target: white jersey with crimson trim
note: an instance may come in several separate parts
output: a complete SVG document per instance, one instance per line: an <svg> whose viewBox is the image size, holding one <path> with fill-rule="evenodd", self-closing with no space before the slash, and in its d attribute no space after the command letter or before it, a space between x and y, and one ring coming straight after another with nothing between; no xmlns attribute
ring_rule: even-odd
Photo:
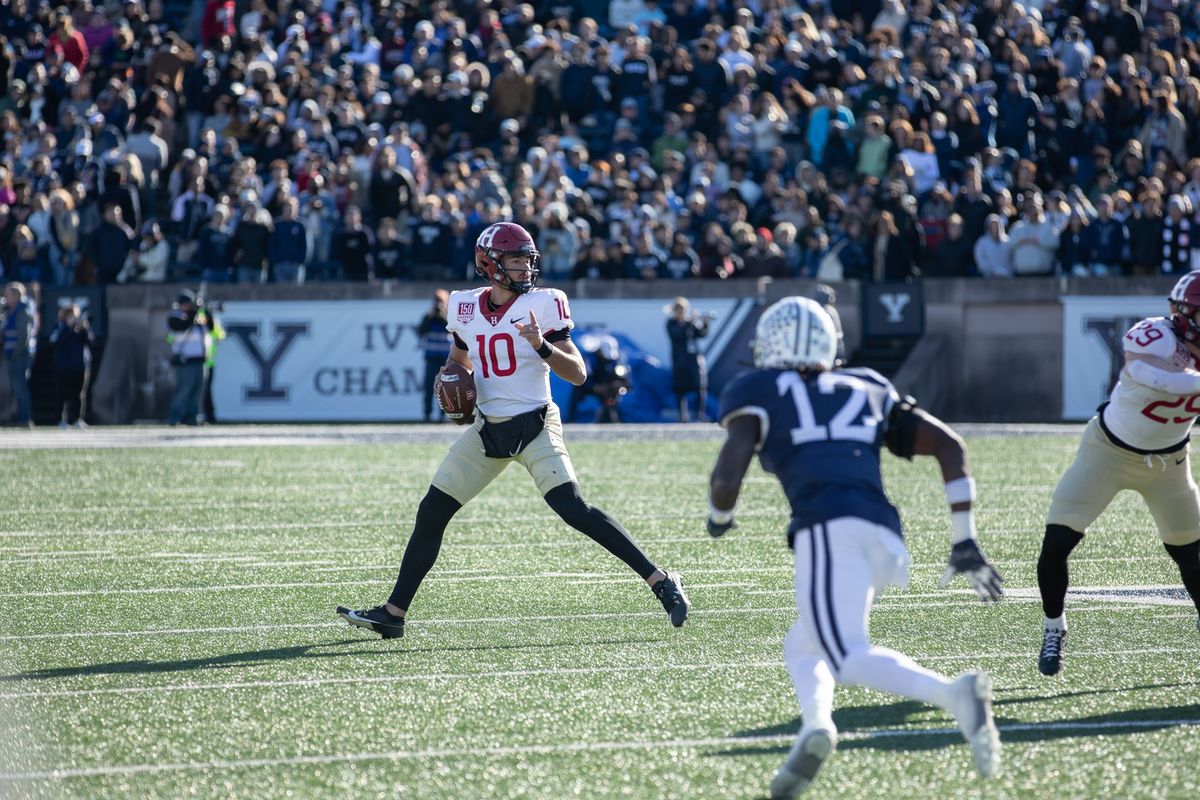
<svg viewBox="0 0 1200 800"><path fill-rule="evenodd" d="M472 362L478 409L486 416L510 416L532 410L551 402L548 365L520 335L515 323L528 324L531 310L544 337L558 331L573 329L574 324L566 295L558 289L536 288L493 310L489 309L490 286L451 293L447 310L448 330L467 346L467 352Z"/></svg>
<svg viewBox="0 0 1200 800"><path fill-rule="evenodd" d="M1181 396L1154 389L1138 382L1130 376L1128 369L1123 367L1117 384L1113 387L1108 404L1102 413L1102 421L1107 429L1124 443L1139 450L1158 451L1173 447L1188 437L1196 417L1200 412L1200 395ZM1124 353L1152 356L1180 367L1196 368L1190 353L1176 335L1171 320L1164 317L1152 317L1143 320L1131 328L1122 339Z"/></svg>

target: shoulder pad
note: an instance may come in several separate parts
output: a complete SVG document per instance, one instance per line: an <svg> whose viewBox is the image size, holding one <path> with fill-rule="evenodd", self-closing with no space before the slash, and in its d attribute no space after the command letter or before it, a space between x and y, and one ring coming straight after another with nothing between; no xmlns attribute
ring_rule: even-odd
<svg viewBox="0 0 1200 800"><path fill-rule="evenodd" d="M1149 355L1168 360L1174 357L1178 343L1171 320L1163 317L1153 317L1141 321L1132 327L1122 338L1123 352Z"/></svg>
<svg viewBox="0 0 1200 800"><path fill-rule="evenodd" d="M839 373L850 375L869 382L874 383L891 391L895 391L890 381L877 371L868 367L842 367L836 370Z"/></svg>

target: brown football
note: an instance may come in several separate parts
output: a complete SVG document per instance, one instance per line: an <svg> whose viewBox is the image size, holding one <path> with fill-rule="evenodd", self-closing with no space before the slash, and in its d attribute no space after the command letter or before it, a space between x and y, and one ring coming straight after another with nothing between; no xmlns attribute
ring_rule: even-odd
<svg viewBox="0 0 1200 800"><path fill-rule="evenodd" d="M460 425L470 423L473 419L476 403L476 391L472 374L458 362L453 362L443 369L437 382L436 392L439 404L447 418Z"/></svg>

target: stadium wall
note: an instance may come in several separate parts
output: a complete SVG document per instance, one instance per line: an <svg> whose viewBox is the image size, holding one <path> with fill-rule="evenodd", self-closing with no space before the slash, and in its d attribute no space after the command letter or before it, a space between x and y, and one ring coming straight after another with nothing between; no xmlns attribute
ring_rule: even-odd
<svg viewBox="0 0 1200 800"><path fill-rule="evenodd" d="M1167 313L1165 298L1175 280L1169 276L1158 278L1050 278L1010 280L934 279L924 281L924 334L894 378L899 387L917 396L925 406L954 421L1052 421L1085 417L1079 401L1064 405L1065 387L1079 377L1064 358L1064 347L1088 335L1097 349L1088 359L1111 357L1129 315L1130 298L1144 298L1146 314ZM92 415L98 423L121 423L165 418L172 380L164 331L166 313L182 285L108 286L106 294L106 341L92 390ZM581 282L561 286L580 308L590 300L667 300L680 294L703 306L704 300L752 300L753 313L741 316L737 335L728 337L727 354L711 366L715 385L737 370L758 312L766 304L789 294L809 294L815 287L814 281L767 281ZM429 303L435 284L323 284L251 286L227 285L207 288L210 302L254 302L406 299ZM862 293L856 282L835 286L848 352L854 354L862 343ZM1105 302L1092 303L1084 332L1073 327L1064 337L1064 300L1084 297L1112 299L1115 310L1106 310ZM1102 391L1115 362L1110 358L1094 365ZM5 385L0 402L0 418L11 401ZM1109 342L1100 341L1107 329ZM396 321L416 324L416 319Z"/></svg>

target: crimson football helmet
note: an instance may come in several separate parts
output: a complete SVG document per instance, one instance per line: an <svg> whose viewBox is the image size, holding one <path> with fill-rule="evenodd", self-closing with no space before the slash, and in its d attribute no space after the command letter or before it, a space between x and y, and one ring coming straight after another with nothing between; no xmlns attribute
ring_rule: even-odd
<svg viewBox="0 0 1200 800"><path fill-rule="evenodd" d="M480 234L475 249L475 265L477 274L503 288L523 295L533 288L539 275L540 254L529 232L520 225L510 222L499 222L491 225ZM530 256L530 271L524 281L513 281L504 268L503 256L516 254Z"/></svg>
<svg viewBox="0 0 1200 800"><path fill-rule="evenodd" d="M1171 307L1171 320L1177 336L1187 342L1200 345L1200 325L1196 320L1196 314L1200 309L1200 270L1194 270L1182 276L1176 283L1168 297Z"/></svg>

